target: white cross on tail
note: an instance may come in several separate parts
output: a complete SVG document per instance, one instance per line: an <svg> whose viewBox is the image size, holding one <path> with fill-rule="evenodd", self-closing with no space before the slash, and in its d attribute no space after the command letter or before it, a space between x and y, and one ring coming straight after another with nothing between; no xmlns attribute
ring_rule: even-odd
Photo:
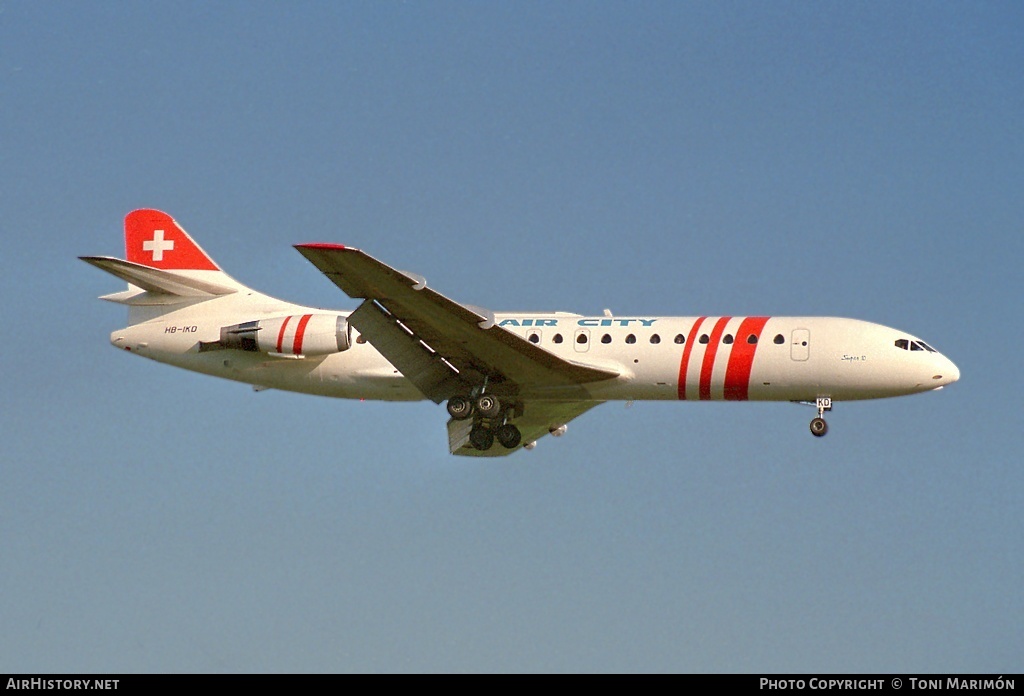
<svg viewBox="0 0 1024 696"><path fill-rule="evenodd" d="M155 230L153 239L142 243L143 251L152 251L152 261L157 262L162 261L164 251L169 251L174 249L174 240L164 240L164 230Z"/></svg>

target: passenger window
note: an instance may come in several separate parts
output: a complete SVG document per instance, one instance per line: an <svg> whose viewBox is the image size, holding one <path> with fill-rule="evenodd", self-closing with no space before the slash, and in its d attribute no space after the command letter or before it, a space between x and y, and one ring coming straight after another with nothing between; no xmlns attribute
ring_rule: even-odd
<svg viewBox="0 0 1024 696"><path fill-rule="evenodd" d="M535 332L531 332L528 337L529 341L534 344L538 344L540 341L540 335Z"/></svg>
<svg viewBox="0 0 1024 696"><path fill-rule="evenodd" d="M561 344L563 342L563 338L561 334L555 334L553 338L553 342L557 344Z"/></svg>
<svg viewBox="0 0 1024 696"><path fill-rule="evenodd" d="M659 335L657 334L653 334L650 338L650 343L653 344L659 344L661 339Z"/></svg>
<svg viewBox="0 0 1024 696"><path fill-rule="evenodd" d="M675 344L684 344L685 342L685 336L682 334L677 334L674 339Z"/></svg>
<svg viewBox="0 0 1024 696"><path fill-rule="evenodd" d="M758 337L754 334L750 334L747 339L747 343L750 344L756 344L758 341Z"/></svg>
<svg viewBox="0 0 1024 696"><path fill-rule="evenodd" d="M897 339L895 342L895 347L906 350L909 348L908 341L907 339Z"/></svg>
<svg viewBox="0 0 1024 696"><path fill-rule="evenodd" d="M625 342L628 344L635 344L636 342L636 338L634 334L630 334L626 336Z"/></svg>
<svg viewBox="0 0 1024 696"><path fill-rule="evenodd" d="M709 336L706 334L702 334L699 339L699 343L704 344L708 344L709 342Z"/></svg>
<svg viewBox="0 0 1024 696"><path fill-rule="evenodd" d="M727 334L723 339L723 343L728 344L732 344L734 339L732 335L731 334Z"/></svg>
<svg viewBox="0 0 1024 696"><path fill-rule="evenodd" d="M582 345L587 343L588 339L587 335L584 333L580 333L577 337L576 341L577 343Z"/></svg>
<svg viewBox="0 0 1024 696"><path fill-rule="evenodd" d="M779 334L774 337L773 342L777 345L782 345L785 341L783 334Z"/></svg>
<svg viewBox="0 0 1024 696"><path fill-rule="evenodd" d="M359 344L364 344L366 343L366 339L362 335L358 335L356 339L356 343Z"/></svg>
<svg viewBox="0 0 1024 696"><path fill-rule="evenodd" d="M601 339L602 344L608 344L612 342L612 337L608 334L604 334Z"/></svg>

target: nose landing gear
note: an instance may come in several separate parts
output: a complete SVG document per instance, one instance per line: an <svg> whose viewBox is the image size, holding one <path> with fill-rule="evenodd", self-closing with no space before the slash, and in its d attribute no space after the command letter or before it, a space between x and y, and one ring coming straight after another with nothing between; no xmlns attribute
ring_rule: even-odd
<svg viewBox="0 0 1024 696"><path fill-rule="evenodd" d="M809 427L812 434L817 437L823 437L828 431L828 424L822 416L825 411L830 411L832 407L832 401L830 397L820 397L816 399L815 405L818 411L818 416L811 420Z"/></svg>

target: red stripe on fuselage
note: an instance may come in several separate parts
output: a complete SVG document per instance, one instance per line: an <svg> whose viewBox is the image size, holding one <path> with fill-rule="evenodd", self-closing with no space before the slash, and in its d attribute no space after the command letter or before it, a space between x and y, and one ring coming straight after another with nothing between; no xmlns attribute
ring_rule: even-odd
<svg viewBox="0 0 1024 696"><path fill-rule="evenodd" d="M297 328L293 348L293 353L296 355L300 355L301 353L305 330L312 316L311 314L302 315Z"/></svg>
<svg viewBox="0 0 1024 696"><path fill-rule="evenodd" d="M678 386L678 397L681 401L686 399L686 383L688 367L694 341L695 341L699 328L706 317L700 317L695 322L691 328L684 349L681 361L680 368Z"/></svg>
<svg viewBox="0 0 1024 696"><path fill-rule="evenodd" d="M291 316L285 318L280 328L276 346L276 352L281 353L282 351L283 343L287 327L289 323Z"/></svg>
<svg viewBox="0 0 1024 696"><path fill-rule="evenodd" d="M743 320L739 328L730 354L725 378L724 391L724 399L746 401L749 397L749 382L752 369L752 365L761 334L769 317L749 317ZM750 335L755 337L755 343L749 343Z"/></svg>
<svg viewBox="0 0 1024 696"><path fill-rule="evenodd" d="M699 392L699 400L709 400L711 397L711 381L715 358L720 341L726 325L730 321L731 317L722 317L716 323L712 331L709 344L706 349L704 356L700 375Z"/></svg>

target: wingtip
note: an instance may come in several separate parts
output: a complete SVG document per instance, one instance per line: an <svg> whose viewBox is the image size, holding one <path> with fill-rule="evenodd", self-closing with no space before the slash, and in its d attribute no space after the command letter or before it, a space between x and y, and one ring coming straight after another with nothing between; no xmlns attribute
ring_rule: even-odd
<svg viewBox="0 0 1024 696"><path fill-rule="evenodd" d="M330 250L350 250L354 251L355 249L344 245L329 243L303 243L294 245L294 248L299 249Z"/></svg>

